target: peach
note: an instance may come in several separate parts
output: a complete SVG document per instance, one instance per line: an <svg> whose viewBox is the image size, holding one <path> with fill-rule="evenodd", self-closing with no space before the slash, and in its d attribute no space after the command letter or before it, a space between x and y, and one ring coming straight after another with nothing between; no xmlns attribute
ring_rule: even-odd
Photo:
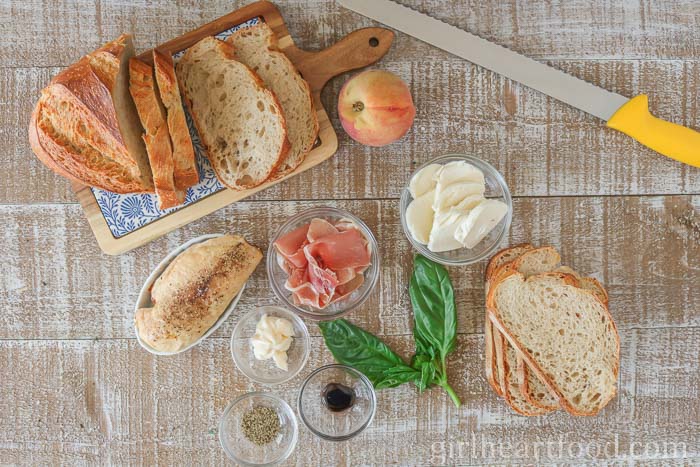
<svg viewBox="0 0 700 467"><path fill-rule="evenodd" d="M382 146L392 143L405 135L412 125L415 114L415 109L410 91L406 83L399 77L391 72L379 70L367 70L353 77L345 83L340 92L338 103L338 112L342 126L351 138L360 143L371 146Z"/></svg>

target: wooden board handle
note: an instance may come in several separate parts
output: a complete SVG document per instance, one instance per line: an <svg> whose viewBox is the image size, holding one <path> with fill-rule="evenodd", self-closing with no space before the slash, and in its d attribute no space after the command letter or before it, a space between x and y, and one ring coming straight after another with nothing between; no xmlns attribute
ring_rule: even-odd
<svg viewBox="0 0 700 467"><path fill-rule="evenodd" d="M364 67L376 62L387 53L391 46L395 34L388 29L377 27L371 27L358 30L351 33L333 45L321 51L315 52L304 51L294 46L285 49L284 51L296 65L302 75L308 82L313 93L319 93L328 80L347 71Z"/></svg>

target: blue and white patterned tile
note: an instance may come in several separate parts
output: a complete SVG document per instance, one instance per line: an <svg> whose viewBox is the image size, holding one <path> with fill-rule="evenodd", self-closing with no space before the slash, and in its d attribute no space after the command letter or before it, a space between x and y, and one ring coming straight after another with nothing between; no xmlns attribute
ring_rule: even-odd
<svg viewBox="0 0 700 467"><path fill-rule="evenodd" d="M96 188L91 188L97 203L113 236L118 239L171 213L197 202L225 188L218 180L214 171L204 153L204 149L191 117L185 108L186 117L196 156L196 160L200 179L198 183L187 190L185 203L181 206L164 210L158 209L157 198L156 194L118 194ZM259 22L259 18L255 18L217 34L216 38L224 40L237 30L255 25ZM175 62L184 54L184 50L173 55Z"/></svg>

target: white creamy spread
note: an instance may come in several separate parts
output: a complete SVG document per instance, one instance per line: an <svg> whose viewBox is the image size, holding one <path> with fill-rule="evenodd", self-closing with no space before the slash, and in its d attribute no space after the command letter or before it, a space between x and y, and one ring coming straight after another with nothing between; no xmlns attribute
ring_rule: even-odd
<svg viewBox="0 0 700 467"><path fill-rule="evenodd" d="M257 360L262 360L273 359L277 367L284 371L288 371L288 360L287 351L293 342L294 330L292 322L284 318L269 316L265 313L256 325L256 331L254 335L251 339L254 355Z"/></svg>
<svg viewBox="0 0 700 467"><path fill-rule="evenodd" d="M464 161L455 161L444 165L430 164L415 174L409 184L409 190L414 198L406 210L406 222L411 235L417 242L427 245L428 249L435 252L451 251L460 248L473 248L494 228L507 213L508 209L505 203L484 197L486 185L483 173L476 167Z"/></svg>

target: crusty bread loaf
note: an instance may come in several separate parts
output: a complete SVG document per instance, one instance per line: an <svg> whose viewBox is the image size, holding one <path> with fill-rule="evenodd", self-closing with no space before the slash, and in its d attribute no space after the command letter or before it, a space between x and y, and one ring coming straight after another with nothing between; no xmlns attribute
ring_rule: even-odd
<svg viewBox="0 0 700 467"><path fill-rule="evenodd" d="M155 189L158 196L160 209L166 209L182 204L185 197L185 192L176 189L174 182L174 165L171 141L166 120L165 108L160 99L151 66L135 58L131 58L129 62L130 80L130 92L132 96L145 132L143 136L152 172Z"/></svg>
<svg viewBox="0 0 700 467"><path fill-rule="evenodd" d="M154 307L138 309L134 318L139 337L153 349L164 352L174 352L186 348L198 339L211 328L243 286L262 258L260 250L246 242L240 235L226 235L193 245L175 258L156 281L151 290L151 300Z"/></svg>
<svg viewBox="0 0 700 467"><path fill-rule="evenodd" d="M199 179L194 149L185 115L172 57L169 53L162 53L154 48L153 57L157 86L163 103L167 110L167 122L171 140L174 166L174 172L173 176L176 188L180 190L184 190L198 183Z"/></svg>
<svg viewBox="0 0 700 467"><path fill-rule="evenodd" d="M289 150L285 118L278 100L270 90L266 89L258 76L247 66L236 60L234 48L229 44L208 36L188 49L176 66L176 73L186 102L210 161L220 181L230 188L239 190L254 187L268 179Z"/></svg>
<svg viewBox="0 0 700 467"><path fill-rule="evenodd" d="M487 380L493 389L499 396L503 396L500 383L494 370L496 367L496 359L494 347L493 330L487 309L484 322L484 363L485 375ZM534 248L531 244L525 243L506 248L496 253L488 262L485 272L485 292L487 295L489 288L489 282L492 275L499 267L513 260L521 255L521 254Z"/></svg>
<svg viewBox="0 0 700 467"><path fill-rule="evenodd" d="M226 41L234 46L237 59L245 64L258 74L265 84L279 99L286 119L291 147L288 153L275 170L271 178L279 178L289 173L300 165L315 143L319 129L319 125L308 83L303 79L287 56L279 50L277 40L271 28L264 22L248 28L244 28L232 34Z"/></svg>
<svg viewBox="0 0 700 467"><path fill-rule="evenodd" d="M492 313L492 318L498 329L521 354L529 366L548 387L559 396L559 402L566 410L576 415L594 415L615 395L619 363L619 338L616 327L606 307L591 293L574 286L577 282L573 276L560 273L537 274L526 279L520 272L512 272L491 286L487 300L487 306Z"/></svg>
<svg viewBox="0 0 700 467"><path fill-rule="evenodd" d="M130 35L122 35L118 39L87 55L55 77L43 91L31 117L29 135L30 144L37 157L51 169L78 182L118 193L153 192L153 185L147 156L141 136L142 129L128 89L128 62L134 53Z"/></svg>
<svg viewBox="0 0 700 467"><path fill-rule="evenodd" d="M547 409L536 406L527 401L520 392L520 387L521 383L517 366L518 360L518 356L516 351L512 346L508 345L504 337L500 333L495 336L495 346L497 358L498 374L502 392L506 401L514 411L522 415L529 416L536 416L543 415L552 411L554 409Z"/></svg>

